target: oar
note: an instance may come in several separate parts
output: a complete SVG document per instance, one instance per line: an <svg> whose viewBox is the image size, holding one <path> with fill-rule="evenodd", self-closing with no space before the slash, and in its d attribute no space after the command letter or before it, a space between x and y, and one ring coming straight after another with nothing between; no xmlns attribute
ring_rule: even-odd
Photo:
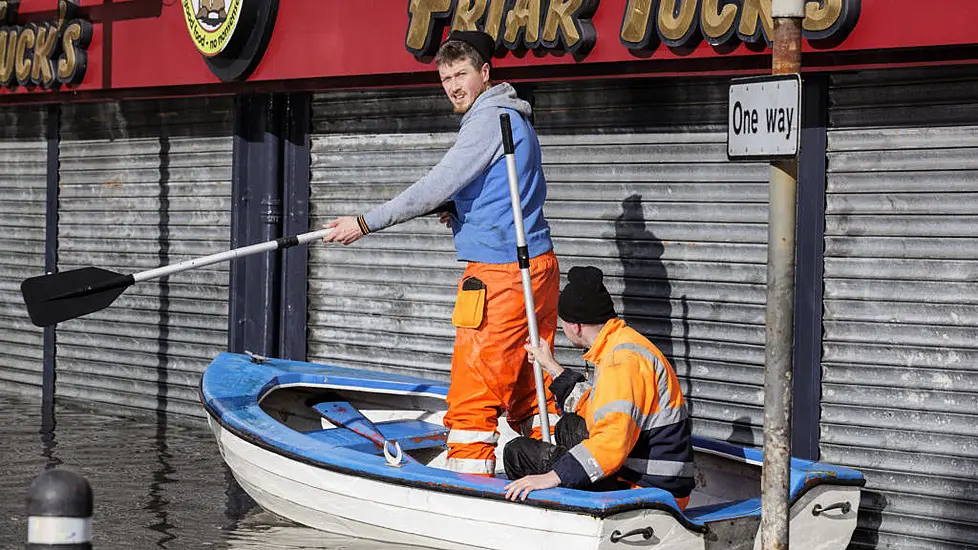
<svg viewBox="0 0 978 550"><path fill-rule="evenodd" d="M510 118L507 112L499 115L508 175L508 179L517 244L517 259L520 268L529 335L531 343L534 348L539 345L539 337L529 264L529 254L525 235L524 220L519 192L515 154ZM542 442L551 443L548 408L546 402L543 373L539 362L534 358L533 371L536 388Z"/></svg>
<svg viewBox="0 0 978 550"><path fill-rule="evenodd" d="M32 322L37 326L45 327L101 310L109 306L129 287L137 283L249 255L292 247L325 237L332 229L324 229L243 247L141 272L126 275L95 267L90 267L39 276L24 280L20 287Z"/></svg>
<svg viewBox="0 0 978 550"><path fill-rule="evenodd" d="M389 452L387 448L387 440L376 426L349 402L336 400L331 398L329 400L313 404L310 406L326 419L338 427L345 428L371 441L381 450L385 452L386 457ZM402 455L405 461L416 463L418 461L406 453L402 453L398 447L397 453Z"/></svg>

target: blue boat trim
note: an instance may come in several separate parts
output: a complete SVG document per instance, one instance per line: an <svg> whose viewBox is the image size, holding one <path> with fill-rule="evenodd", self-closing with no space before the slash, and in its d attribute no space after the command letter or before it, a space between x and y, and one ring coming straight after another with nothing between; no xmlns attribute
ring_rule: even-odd
<svg viewBox="0 0 978 550"><path fill-rule="evenodd" d="M214 360L201 379L201 400L209 415L224 428L235 435L270 452L323 469L398 485L435 491L504 501L506 480L467 475L413 464L394 469L387 466L383 457L362 452L359 445L349 448L320 435L297 432L278 422L260 408L257 397L277 388L294 385L345 388L350 390L424 394L442 398L447 395L447 387L439 383L419 378L292 361L270 360L259 365L243 355L222 353ZM597 493L560 488L533 492L524 504L531 506L578 513L600 518L638 509L657 509L668 512L687 529L702 532L707 529L702 518L720 516L731 511L688 509L686 514L679 510L672 495L661 489L649 488ZM863 485L862 475L847 468L793 459L791 496L793 502L812 487L824 483L839 485ZM696 437L693 445L720 454L726 454L752 461L761 459L760 451ZM750 501L725 505L745 513Z"/></svg>

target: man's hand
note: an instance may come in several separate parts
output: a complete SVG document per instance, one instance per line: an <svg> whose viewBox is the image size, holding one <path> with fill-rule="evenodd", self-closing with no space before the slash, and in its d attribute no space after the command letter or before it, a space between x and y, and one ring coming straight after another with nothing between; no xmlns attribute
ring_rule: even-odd
<svg viewBox="0 0 978 550"><path fill-rule="evenodd" d="M324 243L335 242L339 242L345 245L349 245L358 240L363 236L356 218L352 216L347 216L333 219L322 227L333 229L333 231L322 239Z"/></svg>
<svg viewBox="0 0 978 550"><path fill-rule="evenodd" d="M506 493L506 498L513 501L520 500L525 501L527 497L532 491L552 488L557 487L560 483L560 479L554 470L544 474L527 476L518 480L511 482L505 487Z"/></svg>
<svg viewBox="0 0 978 550"><path fill-rule="evenodd" d="M542 368L547 372L555 379L564 371L563 367L556 362L552 355L550 348L549 343L541 339L538 346L534 347L529 342L524 346L528 354L528 360L532 362L534 360L538 361Z"/></svg>
<svg viewBox="0 0 978 550"><path fill-rule="evenodd" d="M451 228L451 214L447 211L443 211L439 213L439 222L445 225L446 227Z"/></svg>

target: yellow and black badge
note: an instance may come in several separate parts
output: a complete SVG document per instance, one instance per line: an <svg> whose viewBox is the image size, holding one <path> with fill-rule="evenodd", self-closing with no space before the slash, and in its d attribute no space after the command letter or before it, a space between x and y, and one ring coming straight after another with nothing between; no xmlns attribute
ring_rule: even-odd
<svg viewBox="0 0 978 550"><path fill-rule="evenodd" d="M198 50L207 57L212 57L221 53L229 43L238 25L243 0L182 0L185 18L192 39Z"/></svg>
<svg viewBox="0 0 978 550"><path fill-rule="evenodd" d="M260 61L271 35L277 10L278 0L181 0L183 12L190 36L199 52L203 55L211 71L222 80L229 81L246 78Z"/></svg>

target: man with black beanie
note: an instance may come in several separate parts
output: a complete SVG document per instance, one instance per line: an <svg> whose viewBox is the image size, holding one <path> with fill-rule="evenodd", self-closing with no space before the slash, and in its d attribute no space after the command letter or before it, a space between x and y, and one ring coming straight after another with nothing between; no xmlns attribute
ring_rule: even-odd
<svg viewBox="0 0 978 550"><path fill-rule="evenodd" d="M530 121L532 110L510 84L491 82L491 59L497 43L487 34L475 31L453 31L439 49L434 61L444 90L456 113L462 115L457 141L428 173L392 199L358 216L339 217L326 225L334 230L324 241L350 244L370 234L422 215L440 211L440 220L452 229L459 260L467 262L458 290L452 321L456 331L445 425L449 428L447 468L456 472L493 477L496 469L495 456L499 418L503 413L511 427L520 434L541 438L541 414L547 414L552 427L558 418L553 396L546 392L548 411L538 411L532 366L523 345L528 333L506 163L500 128L500 115L507 113L511 121L530 270L540 337L551 340L556 330L560 275L548 224L542 211L547 192L539 141Z"/></svg>
<svg viewBox="0 0 978 550"><path fill-rule="evenodd" d="M651 342L617 318L612 300L603 283L603 273L596 267L573 267L568 274L568 283L561 292L558 301L558 314L564 333L575 347L586 349L584 359L596 365L593 381L587 382L581 374L563 368L554 359L546 342L535 348L527 344L527 350L553 378L550 388L564 414L555 427L556 446L522 437L515 438L504 448L504 466L509 479L514 480L506 486L507 499L524 501L531 491L559 486L590 490L610 490L633 487L659 487L672 493L681 509L685 508L694 485L690 418L678 380L668 360Z"/></svg>

